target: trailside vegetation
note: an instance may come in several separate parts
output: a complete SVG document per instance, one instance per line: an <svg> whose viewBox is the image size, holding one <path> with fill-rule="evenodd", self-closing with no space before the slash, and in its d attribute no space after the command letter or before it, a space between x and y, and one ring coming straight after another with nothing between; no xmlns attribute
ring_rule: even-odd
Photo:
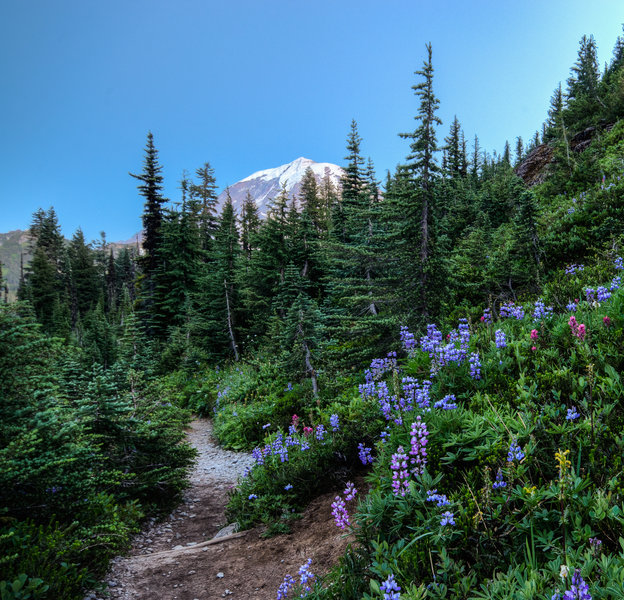
<svg viewBox="0 0 624 600"><path fill-rule="evenodd" d="M430 43L413 88L418 102L404 162L380 184L355 121L349 126L341 190L307 172L298 198L283 188L262 220L250 196L238 215L230 198L218 208L215 173L208 162L181 179L179 202L162 197L162 171L153 134L148 134L142 171L133 175L145 202L142 252L113 251L104 238L89 244L79 229L67 244L53 209L36 211L30 229L32 259L23 271L17 302L0 304L0 592L2 599L33 598L75 599L98 581L111 557L124 551L143 518L165 513L183 489L193 452L182 441L191 412L213 418L215 435L225 447L252 451L257 463L231 494L227 517L245 527L265 522L268 535L283 533L315 494L337 490L331 507L337 526L355 539L335 569L321 579L306 562L298 579L286 575L276 597L403 599L438 598L618 598L624 584L624 504L622 470L624 292L621 287L624 228L624 37L617 38L612 61L599 72L594 37L584 36L568 82L556 86L544 124L527 146L517 137L514 159L508 142L501 156L484 153L476 136L470 149L457 115L444 136L435 93L434 54ZM531 187L517 175L541 159Z"/></svg>

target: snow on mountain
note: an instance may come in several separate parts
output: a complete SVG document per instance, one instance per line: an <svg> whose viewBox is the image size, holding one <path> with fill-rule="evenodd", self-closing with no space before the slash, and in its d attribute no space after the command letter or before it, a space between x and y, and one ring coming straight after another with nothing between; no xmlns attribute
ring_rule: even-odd
<svg viewBox="0 0 624 600"><path fill-rule="evenodd" d="M343 173L342 167L329 163L320 163L301 157L292 162L275 168L258 171L236 183L228 188L236 211L239 215L248 191L257 204L260 216L264 218L267 214L269 202L277 196L284 184L290 196L295 198L299 195L302 179L307 168L311 168L319 185L327 174L338 191L340 188L340 178ZM226 201L226 190L219 195L219 208Z"/></svg>

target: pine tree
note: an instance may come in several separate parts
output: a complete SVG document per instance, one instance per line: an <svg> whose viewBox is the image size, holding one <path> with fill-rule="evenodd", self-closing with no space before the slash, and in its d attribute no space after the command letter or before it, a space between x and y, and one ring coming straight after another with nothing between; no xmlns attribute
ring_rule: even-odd
<svg viewBox="0 0 624 600"><path fill-rule="evenodd" d="M584 35L580 41L577 61L571 69L571 75L568 79L566 96L568 108L567 113L567 121L572 130L578 130L595 121L602 105L598 95L599 91L600 74L597 59L597 47L593 36L588 37Z"/></svg>
<svg viewBox="0 0 624 600"><path fill-rule="evenodd" d="M148 132L143 171L138 175L130 173L130 175L142 183L137 188L145 200L143 216L143 249L144 253L139 260L142 272L138 282L140 307L144 319L147 324L151 321L154 302L155 288L155 274L161 268L159 252L162 240L163 206L165 200L162 194L162 188L163 178L161 174L162 168L158 161L158 152L155 147L152 133ZM149 326L147 330L149 335L155 334Z"/></svg>
<svg viewBox="0 0 624 600"><path fill-rule="evenodd" d="M480 173L480 168L482 163L481 156L481 150L479 144L478 136L475 133L472 158L471 165L471 173L472 177L476 180Z"/></svg>
<svg viewBox="0 0 624 600"><path fill-rule="evenodd" d="M449 134L445 139L446 163L446 170L451 178L456 177L461 175L462 165L462 146L461 139L462 135L461 126L458 120L457 116L455 116L450 128Z"/></svg>
<svg viewBox="0 0 624 600"><path fill-rule="evenodd" d="M79 315L83 316L97 304L100 294L100 283L94 262L94 253L85 240L82 230L78 229L71 240L68 251L71 271L72 324L74 326Z"/></svg>
<svg viewBox="0 0 624 600"><path fill-rule="evenodd" d="M427 58L422 69L415 72L423 80L412 87L420 101L419 110L415 118L419 124L414 132L399 134L403 138L410 140L410 153L407 157L406 171L414 182L413 193L407 205L399 206L399 211L403 212L408 223L404 231L409 252L401 258L405 263L411 263L413 269L418 273L419 299L420 310L423 315L428 315L428 297L432 291L428 289L429 260L431 255L432 231L432 218L434 210L434 180L440 169L435 160L435 156L438 151L435 128L442 123L436 113L440 103L433 91L433 80L432 49L431 44L427 44ZM409 277L405 284L414 289L413 278ZM419 256L415 257L412 249L419 245ZM413 298L415 290L411 288L409 295Z"/></svg>
<svg viewBox="0 0 624 600"><path fill-rule="evenodd" d="M211 256L211 267L198 282L198 291L195 298L190 330L198 346L203 347L214 357L233 356L237 362L240 358L238 316L240 309L239 302L237 269L241 251L236 223L236 217L231 198L228 193L220 215Z"/></svg>
<svg viewBox="0 0 624 600"><path fill-rule="evenodd" d="M502 157L502 161L504 165L510 166L511 164L511 154L510 145L508 140L506 140Z"/></svg>
<svg viewBox="0 0 624 600"><path fill-rule="evenodd" d="M248 191L245 200L243 203L240 220L241 226L241 244L244 256L247 260L246 268L248 268L248 264L256 247L256 240L260 225L260 220L258 214L258 209L254 199L253 199Z"/></svg>
<svg viewBox="0 0 624 600"><path fill-rule="evenodd" d="M524 153L524 147L523 140L521 136L516 137L516 149L515 147L516 156L515 165L519 165L522 160Z"/></svg>
<svg viewBox="0 0 624 600"><path fill-rule="evenodd" d="M207 161L204 165L196 170L196 175L199 179L199 183L190 185L190 210L195 214L201 234L202 250L209 251L217 226L217 205L218 201L216 180L214 174L214 170Z"/></svg>

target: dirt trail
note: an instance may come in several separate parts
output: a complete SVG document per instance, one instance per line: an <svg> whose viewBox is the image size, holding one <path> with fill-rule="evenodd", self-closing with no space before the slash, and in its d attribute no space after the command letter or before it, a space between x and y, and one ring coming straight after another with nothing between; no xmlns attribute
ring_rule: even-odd
<svg viewBox="0 0 624 600"><path fill-rule="evenodd" d="M261 537L264 527L237 533L230 528L223 530L228 491L253 462L251 455L226 451L218 447L211 436L212 424L207 420L197 420L192 423L188 436L189 441L198 451L198 456L183 503L163 522L151 524L148 529L136 537L129 556L116 558L106 579L108 587L107 594L89 594L84 600L115 599L124 600L210 600L219 598L273 600L278 587L287 573L296 576L300 566L312 557L311 571L320 574L326 572L343 552L348 542L336 527L331 516L332 494L321 496L311 503L302 519L293 522L292 533L267 539Z"/></svg>

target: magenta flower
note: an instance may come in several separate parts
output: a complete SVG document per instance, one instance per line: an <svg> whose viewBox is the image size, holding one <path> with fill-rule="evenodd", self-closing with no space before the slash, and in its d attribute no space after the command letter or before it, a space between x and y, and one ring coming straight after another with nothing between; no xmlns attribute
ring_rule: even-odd
<svg viewBox="0 0 624 600"><path fill-rule="evenodd" d="M538 331L535 329L534 328L531 332L530 336L533 341L534 339L534 341L538 339L539 335Z"/></svg>

